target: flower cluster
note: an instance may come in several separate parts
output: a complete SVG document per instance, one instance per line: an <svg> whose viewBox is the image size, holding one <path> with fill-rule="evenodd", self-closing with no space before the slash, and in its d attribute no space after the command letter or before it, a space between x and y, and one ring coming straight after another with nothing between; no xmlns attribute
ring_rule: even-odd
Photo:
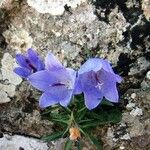
<svg viewBox="0 0 150 150"><path fill-rule="evenodd" d="M107 60L96 58L90 58L82 65L78 71L76 71L70 68L65 68L56 58L52 53L48 53L45 59L45 63L43 63L36 52L31 49L29 49L26 55L18 54L16 55L16 59L20 67L14 68L14 72L20 76L26 78L30 83L34 87L43 92L42 96L40 97L39 104L41 108L43 108L57 104L59 104L65 107L70 103L72 96L83 93L84 95L85 103L86 107L90 110L96 108L100 103L104 96L108 100L112 102L118 102L118 92L116 86L116 82L120 83L122 79L119 75L115 74L110 64Z"/></svg>

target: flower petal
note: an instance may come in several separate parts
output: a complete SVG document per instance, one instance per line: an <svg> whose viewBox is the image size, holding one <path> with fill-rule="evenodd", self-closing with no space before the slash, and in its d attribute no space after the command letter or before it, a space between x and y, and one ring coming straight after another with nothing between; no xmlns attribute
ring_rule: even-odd
<svg viewBox="0 0 150 150"><path fill-rule="evenodd" d="M110 73L113 73L111 74L115 77L113 78L116 78L116 82L121 83L122 79L119 75L115 74L111 66L109 61L107 60L101 60L103 65L103 67L102 68L106 71Z"/></svg>
<svg viewBox="0 0 150 150"><path fill-rule="evenodd" d="M91 70L96 72L100 70L102 68L102 64L101 59L97 58L91 58L87 60L80 68L78 72L78 74L80 74L91 71Z"/></svg>
<svg viewBox="0 0 150 150"><path fill-rule="evenodd" d="M76 77L77 72L71 68L66 68L66 69L70 76L70 80L72 84L73 88L75 83Z"/></svg>
<svg viewBox="0 0 150 150"><path fill-rule="evenodd" d="M45 66L43 62L41 62L43 61L39 59L36 65L37 67L37 71L44 70L45 68Z"/></svg>
<svg viewBox="0 0 150 150"><path fill-rule="evenodd" d="M43 93L41 97L40 96L39 105L41 108L47 108L45 107L51 106L58 103L58 102L55 98L54 100L50 93Z"/></svg>
<svg viewBox="0 0 150 150"><path fill-rule="evenodd" d="M37 52L30 48L29 48L27 52L27 56L31 62L37 62L38 58L38 56Z"/></svg>
<svg viewBox="0 0 150 150"><path fill-rule="evenodd" d="M108 99L109 101L111 101L111 102L118 102L119 99L118 92L115 84L112 84L109 86L109 88L106 93L106 91L104 93L105 98ZM106 89L105 90L106 90Z"/></svg>
<svg viewBox="0 0 150 150"><path fill-rule="evenodd" d="M28 77L28 79L31 84L32 85L36 88L42 91L44 91L48 90L48 89L52 83L53 85L57 80L57 78L49 73L49 72L45 70L43 71L39 71L35 73L34 73Z"/></svg>
<svg viewBox="0 0 150 150"><path fill-rule="evenodd" d="M30 70L25 68L18 67L13 70L17 75L18 75L24 78L27 78L31 73L31 71Z"/></svg>
<svg viewBox="0 0 150 150"><path fill-rule="evenodd" d="M106 60L101 59L102 67L105 71L109 72L114 73L114 72L111 66L109 61L105 59Z"/></svg>
<svg viewBox="0 0 150 150"><path fill-rule="evenodd" d="M34 67L35 66L38 71L43 70L45 68L44 64L38 55L37 52L30 48L29 50L28 48L27 54L29 61L30 59L31 65L32 63Z"/></svg>
<svg viewBox="0 0 150 150"><path fill-rule="evenodd" d="M67 82L71 81L71 77L69 72L64 68L58 68L60 69L48 71L51 77L55 77L56 78L56 82L55 83L67 84Z"/></svg>
<svg viewBox="0 0 150 150"><path fill-rule="evenodd" d="M85 102L86 107L90 110L96 108L102 100L102 96L103 97L101 93L100 94L100 90L99 93L95 92L94 89L91 91L84 92L84 96Z"/></svg>
<svg viewBox="0 0 150 150"><path fill-rule="evenodd" d="M69 91L71 91L67 89L65 85L56 85L54 86L50 86L50 87L47 92L50 93L53 98L58 100L59 101L60 101L66 98L68 94Z"/></svg>
<svg viewBox="0 0 150 150"><path fill-rule="evenodd" d="M82 92L81 82L79 81L81 81L79 77L77 77L75 82L73 94L78 95L76 94L81 94Z"/></svg>
<svg viewBox="0 0 150 150"><path fill-rule="evenodd" d="M98 78L101 84L101 90L106 99L107 99L112 102L118 102L119 97L118 96L118 92L116 86L116 79L114 75L114 74L106 72L106 71L102 69L102 70L98 72Z"/></svg>
<svg viewBox="0 0 150 150"><path fill-rule="evenodd" d="M27 62L27 57L23 56L25 55L20 54L16 54L16 58L17 62L21 67L25 67L30 69Z"/></svg>
<svg viewBox="0 0 150 150"><path fill-rule="evenodd" d="M123 77L118 76L120 75L115 74L116 81L119 83L121 83L123 79L121 78Z"/></svg>
<svg viewBox="0 0 150 150"><path fill-rule="evenodd" d="M56 58L53 54L49 52L46 57L45 60L45 68L48 70L56 70L62 68L64 68L62 65Z"/></svg>
<svg viewBox="0 0 150 150"><path fill-rule="evenodd" d="M86 72L80 75L79 76L79 80L80 86L84 92L85 91L86 91L90 89L95 87L97 85L97 81L95 77L96 73L93 71L89 71L91 72Z"/></svg>
<svg viewBox="0 0 150 150"><path fill-rule="evenodd" d="M73 92L73 90L68 90L65 92L67 92L66 96L63 100L62 98L59 102L60 104L61 105L65 107L67 107L67 106L71 100Z"/></svg>

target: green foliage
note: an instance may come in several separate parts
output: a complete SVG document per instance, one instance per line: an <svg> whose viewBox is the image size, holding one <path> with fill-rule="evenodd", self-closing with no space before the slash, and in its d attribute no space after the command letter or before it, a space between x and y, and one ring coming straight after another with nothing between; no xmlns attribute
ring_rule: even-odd
<svg viewBox="0 0 150 150"><path fill-rule="evenodd" d="M68 140L67 140L65 144L64 150L71 150L73 142L74 141Z"/></svg>
<svg viewBox="0 0 150 150"><path fill-rule="evenodd" d="M59 138L69 136L68 133L69 129L73 126L77 127L84 136L89 139L90 142L95 146L97 150L102 150L102 143L98 138L93 136L90 132L93 129L98 126L100 126L112 123L115 124L115 123L119 123L121 120L122 115L120 110L115 105L111 103L106 100L103 100L100 106L95 109L91 111L90 111L86 108L84 103L83 100L83 95L82 95L75 97L72 103L67 109L61 106L57 106L51 107L44 112L43 115L46 116L51 121L55 123L60 127L60 131L54 133L50 135L43 137L43 140L50 141L55 140ZM65 145L65 150L70 150L72 146L73 142L74 141L68 140L67 141ZM80 140L75 142L75 146L76 146L78 150L82 150L83 144ZM64 131L61 130L63 129Z"/></svg>
<svg viewBox="0 0 150 150"><path fill-rule="evenodd" d="M92 143L93 144L94 144L97 150L103 150L103 145L101 141L97 138L91 135L88 136L90 140Z"/></svg>
<svg viewBox="0 0 150 150"><path fill-rule="evenodd" d="M58 131L58 132L53 133L50 135L42 137L42 140L47 141L53 141L58 139L61 138L62 134L63 136L63 132L62 131Z"/></svg>
<svg viewBox="0 0 150 150"><path fill-rule="evenodd" d="M81 141L76 141L76 143L75 144L78 150L82 150L82 149L84 145L82 141L80 140Z"/></svg>

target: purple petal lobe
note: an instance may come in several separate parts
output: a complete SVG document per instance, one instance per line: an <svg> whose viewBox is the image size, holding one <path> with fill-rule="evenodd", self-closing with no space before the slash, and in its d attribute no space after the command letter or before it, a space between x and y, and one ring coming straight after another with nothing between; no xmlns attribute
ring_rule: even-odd
<svg viewBox="0 0 150 150"><path fill-rule="evenodd" d="M16 57L17 63L22 67L30 68L29 67L27 61L27 57L23 56L25 55L17 54Z"/></svg>
<svg viewBox="0 0 150 150"><path fill-rule="evenodd" d="M109 73L112 73L114 77L116 80L116 82L121 83L122 79L119 75L115 74L111 66L109 61L107 60L101 60L103 65L103 67L102 68Z"/></svg>
<svg viewBox="0 0 150 150"><path fill-rule="evenodd" d="M76 71L70 68L66 68L66 69L70 76L70 80L73 86L75 84L76 76L77 71L76 73Z"/></svg>
<svg viewBox="0 0 150 150"><path fill-rule="evenodd" d="M101 59L96 58L92 58L88 60L80 67L80 68L78 72L80 74L91 71L91 70L96 72L100 70L102 68L102 64Z"/></svg>
<svg viewBox="0 0 150 150"><path fill-rule="evenodd" d="M92 94L93 91L88 91L90 92L84 92L85 103L86 107L90 110L96 108L98 106L102 99L102 95L98 94L100 95L98 97L96 92L96 96L93 92Z"/></svg>
<svg viewBox="0 0 150 150"><path fill-rule="evenodd" d="M54 70L48 71L50 76L54 78L55 76L56 80L55 83L58 83L65 84L72 79L71 78L71 77L68 71L64 68L59 68L58 70Z"/></svg>
<svg viewBox="0 0 150 150"><path fill-rule="evenodd" d="M69 103L72 97L72 95L73 91L71 90L66 91L67 93L65 98L60 100L59 102L60 104L61 105L65 107L67 107L67 106Z"/></svg>
<svg viewBox="0 0 150 150"><path fill-rule="evenodd" d="M51 75L48 71L44 70L45 71L39 71L35 73L34 73L28 77L29 82L36 88L42 91L44 91L48 90L51 85L52 84L56 83L57 79L55 76Z"/></svg>
<svg viewBox="0 0 150 150"><path fill-rule="evenodd" d="M27 55L28 57L31 62L37 62L38 58L38 56L37 52L30 48L29 50L28 48Z"/></svg>
<svg viewBox="0 0 150 150"><path fill-rule="evenodd" d="M40 58L37 62L36 67L37 65L37 69L38 71L46 69L45 68L45 66L42 60Z"/></svg>
<svg viewBox="0 0 150 150"><path fill-rule="evenodd" d="M106 71L109 72L114 73L114 72L111 66L109 61L107 60L103 60L101 59L102 64L102 68Z"/></svg>
<svg viewBox="0 0 150 150"><path fill-rule="evenodd" d="M119 76L120 75L115 74L116 81L119 83L121 83L123 79Z"/></svg>
<svg viewBox="0 0 150 150"><path fill-rule="evenodd" d="M109 90L108 88L107 92L105 91L104 95L106 99L107 99L112 102L118 102L119 96L118 97L118 92L115 84L111 84L113 85L110 85Z"/></svg>
<svg viewBox="0 0 150 150"><path fill-rule="evenodd" d="M79 81L81 81L79 77L77 77L75 83L73 94L77 95L75 94L81 94L82 92L81 82Z"/></svg>
<svg viewBox="0 0 150 150"><path fill-rule="evenodd" d="M79 82L82 89L84 91L88 90L92 88L95 88L96 84L97 86L97 81L95 75L96 77L96 73L93 71L89 71L91 72L87 72L83 74L79 75L79 79L80 81Z"/></svg>
<svg viewBox="0 0 150 150"><path fill-rule="evenodd" d="M50 93L54 100L55 99L59 101L63 100L64 99L68 96L68 92L71 90L69 90L64 86L66 85L54 85L50 87L47 92Z"/></svg>
<svg viewBox="0 0 150 150"><path fill-rule="evenodd" d="M47 108L45 107L51 106L58 103L58 102L55 98L54 100L50 93L43 93L41 97L40 96L39 105L41 108Z"/></svg>
<svg viewBox="0 0 150 150"><path fill-rule="evenodd" d="M18 67L14 69L14 72L18 75L24 78L27 78L31 73L31 71L30 70L25 68Z"/></svg>
<svg viewBox="0 0 150 150"><path fill-rule="evenodd" d="M46 57L45 60L45 68L48 70L56 70L62 68L64 68L62 65L56 58L53 54L49 52Z"/></svg>
<svg viewBox="0 0 150 150"><path fill-rule="evenodd" d="M116 77L115 79L114 74L106 72L106 71L102 69L102 70L98 72L98 77L99 81L101 84L100 90L101 90L106 99L110 100L112 102L118 102L118 92L116 86Z"/></svg>
<svg viewBox="0 0 150 150"><path fill-rule="evenodd" d="M45 68L44 64L38 55L37 52L30 48L29 50L28 48L27 56L28 54L28 58L33 66L35 66L38 71L43 70Z"/></svg>

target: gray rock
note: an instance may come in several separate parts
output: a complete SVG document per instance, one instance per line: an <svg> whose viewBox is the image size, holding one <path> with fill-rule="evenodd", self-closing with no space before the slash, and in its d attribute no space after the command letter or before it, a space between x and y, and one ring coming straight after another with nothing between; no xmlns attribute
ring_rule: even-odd
<svg viewBox="0 0 150 150"><path fill-rule="evenodd" d="M21 149L28 150L50 150L50 149L47 144L48 143L44 143L43 141L37 139L31 138L26 137L17 135L9 136L11 135L4 135L4 137L2 138L0 138L0 149L3 150L23 150Z"/></svg>
<svg viewBox="0 0 150 150"><path fill-rule="evenodd" d="M150 66L150 62L148 60L147 61L145 57L141 57L139 58L138 58L136 63L135 64L130 70L129 75L141 74L144 72L142 71L147 71L147 68L148 70Z"/></svg>
<svg viewBox="0 0 150 150"><path fill-rule="evenodd" d="M5 103L10 102L10 98L8 96L6 92L2 91L0 91L0 104L3 103Z"/></svg>
<svg viewBox="0 0 150 150"><path fill-rule="evenodd" d="M27 2L29 6L30 6L36 9L38 12L43 13L49 13L53 15L61 15L63 14L65 10L64 6L67 5L73 7L71 8L75 8L82 3L88 1L86 0L56 0L58 1L54 0L49 0L45 1L41 0L28 0Z"/></svg>
<svg viewBox="0 0 150 150"><path fill-rule="evenodd" d="M2 74L2 79L4 80L8 80L9 83L15 85L19 85L22 81L22 79L17 75L13 72L13 70L16 65L14 58L8 53L5 53L2 60L1 61L2 66L1 70Z"/></svg>

